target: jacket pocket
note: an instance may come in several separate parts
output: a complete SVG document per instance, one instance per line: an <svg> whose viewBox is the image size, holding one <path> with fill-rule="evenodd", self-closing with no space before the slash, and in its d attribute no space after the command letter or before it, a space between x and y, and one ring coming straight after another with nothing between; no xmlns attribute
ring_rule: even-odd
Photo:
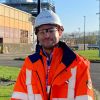
<svg viewBox="0 0 100 100"><path fill-rule="evenodd" d="M52 88L51 93L53 98L66 98L67 97L68 87L68 83L67 85L66 81L62 82L61 84L57 85L53 85Z"/></svg>

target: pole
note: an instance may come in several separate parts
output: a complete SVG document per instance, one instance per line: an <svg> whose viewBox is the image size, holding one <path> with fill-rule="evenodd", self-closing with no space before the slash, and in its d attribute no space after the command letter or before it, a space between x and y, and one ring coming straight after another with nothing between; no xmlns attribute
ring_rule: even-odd
<svg viewBox="0 0 100 100"><path fill-rule="evenodd" d="M41 2L42 1L38 0L37 9L38 9L37 16L40 12L41 8Z"/></svg>
<svg viewBox="0 0 100 100"><path fill-rule="evenodd" d="M84 17L84 51L85 49L85 28L86 16L82 16Z"/></svg>
<svg viewBox="0 0 100 100"><path fill-rule="evenodd" d="M100 56L100 0L99 1L99 29L98 34L98 38L99 50L99 58Z"/></svg>
<svg viewBox="0 0 100 100"><path fill-rule="evenodd" d="M38 0L37 9L38 10L37 15L40 13L41 7L41 2L42 1ZM38 38L37 36L37 41L36 48L36 52L40 52L40 47L39 43Z"/></svg>
<svg viewBox="0 0 100 100"><path fill-rule="evenodd" d="M78 29L78 45L80 42L80 26Z"/></svg>

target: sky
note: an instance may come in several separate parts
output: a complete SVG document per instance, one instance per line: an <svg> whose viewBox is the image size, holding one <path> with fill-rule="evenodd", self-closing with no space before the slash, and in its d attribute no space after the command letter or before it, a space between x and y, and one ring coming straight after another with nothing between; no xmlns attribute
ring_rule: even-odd
<svg viewBox="0 0 100 100"><path fill-rule="evenodd" d="M75 32L80 31L80 32L84 31L84 15L85 17L85 30L86 32L90 32L98 30L99 20L99 15L95 13L99 13L99 1L97 0L54 0L55 8L56 8L56 12L59 16L63 24L65 31L63 32Z"/></svg>

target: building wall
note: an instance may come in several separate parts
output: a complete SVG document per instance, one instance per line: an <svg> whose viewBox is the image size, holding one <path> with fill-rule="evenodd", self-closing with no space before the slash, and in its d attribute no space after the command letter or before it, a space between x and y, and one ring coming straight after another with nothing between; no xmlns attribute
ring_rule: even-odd
<svg viewBox="0 0 100 100"><path fill-rule="evenodd" d="M10 50L7 52L11 52L10 47L11 49L11 46L5 47L8 45L6 44L11 45L12 43L12 48L14 45L25 45L23 46L30 44L28 45L32 44L33 40L32 41L33 37L32 36L33 32L32 27L32 23L29 19L32 17L31 14L25 12L14 8L12 7L7 6L3 4L0 4L0 39L3 39L3 41L2 41L4 45L3 47L3 51L5 54L5 48L7 48ZM0 44L2 44L1 42ZM22 46L18 46L20 47Z"/></svg>

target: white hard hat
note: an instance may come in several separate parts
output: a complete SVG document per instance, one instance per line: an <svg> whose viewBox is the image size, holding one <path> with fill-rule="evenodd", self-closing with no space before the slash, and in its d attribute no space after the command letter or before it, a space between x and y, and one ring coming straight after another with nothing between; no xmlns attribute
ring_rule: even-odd
<svg viewBox="0 0 100 100"><path fill-rule="evenodd" d="M57 14L56 14L51 10L43 10L43 12L42 10L36 18L35 21L35 26L34 27L36 28L42 25L47 24L54 24L62 27L63 28L61 21Z"/></svg>

